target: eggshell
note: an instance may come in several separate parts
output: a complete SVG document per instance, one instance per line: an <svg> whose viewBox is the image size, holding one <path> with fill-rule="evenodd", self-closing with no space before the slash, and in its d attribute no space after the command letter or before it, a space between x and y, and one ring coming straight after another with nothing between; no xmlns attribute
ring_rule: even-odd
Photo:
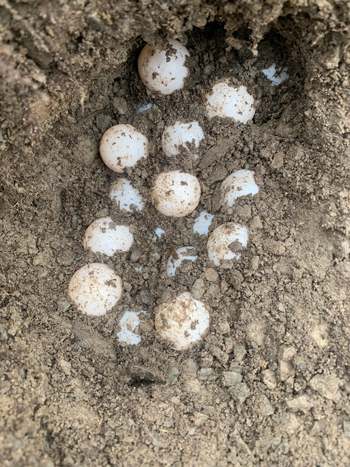
<svg viewBox="0 0 350 467"><path fill-rule="evenodd" d="M154 92L160 92L161 94L168 95L184 87L184 80L189 74L189 69L184 65L186 58L189 54L188 49L177 40L169 39L168 41L169 45L166 50L159 50L148 44L141 51L138 61L138 71L141 79L147 88Z"/></svg>
<svg viewBox="0 0 350 467"><path fill-rule="evenodd" d="M69 296L79 310L80 311L89 315L99 316L103 315L114 307L118 302L122 295L122 279L107 265L100 263L90 263L79 269L71 278L68 289Z"/></svg>
<svg viewBox="0 0 350 467"><path fill-rule="evenodd" d="M118 124L108 129L103 135L100 144L100 152L103 162L112 170L119 173L123 173L125 168L132 167L142 158L147 158L149 151L149 144L148 139L131 125L127 124Z"/></svg>
<svg viewBox="0 0 350 467"><path fill-rule="evenodd" d="M254 172L247 170L239 170L226 178L223 182L221 186L222 196L222 203L229 207L232 207L236 199L240 197L249 195L253 195L258 194L259 188L255 182L254 177Z"/></svg>
<svg viewBox="0 0 350 467"><path fill-rule="evenodd" d="M190 293L186 292L180 295L174 300L169 301L162 304L156 309L155 318L155 327L158 334L174 349L180 351L188 349L192 347L206 336L209 330L210 320L209 311L203 303L194 299Z"/></svg>
<svg viewBox="0 0 350 467"><path fill-rule="evenodd" d="M193 175L179 171L173 171L166 173L160 173L156 178L151 193L152 200L157 210L166 216L183 217L188 215L195 210L200 200L201 190L198 179Z"/></svg>
<svg viewBox="0 0 350 467"><path fill-rule="evenodd" d="M206 96L207 101L206 106L206 112L209 118L212 118L216 116L224 118L225 117L230 117L245 124L254 117L255 111L253 106L254 102L254 98L249 94L245 86L234 86L227 80L215 84L211 93Z"/></svg>
<svg viewBox="0 0 350 467"><path fill-rule="evenodd" d="M140 211L144 208L144 202L138 190L132 186L131 182L126 179L120 178L112 184L110 192L110 198L117 203L120 209L123 210L123 209L129 212L132 212L133 208Z"/></svg>
<svg viewBox="0 0 350 467"><path fill-rule="evenodd" d="M198 257L197 257L195 248L194 248L190 246L186 247L182 247L177 249L175 255L171 255L169 258L167 265L167 275L170 277L175 276L176 270L177 268L181 266L182 261L187 260L191 261L195 261Z"/></svg>
<svg viewBox="0 0 350 467"><path fill-rule="evenodd" d="M207 244L207 248L209 259L217 266L222 265L224 261L231 260L240 260L240 251L247 246L248 240L248 231L246 227L234 224L235 223L228 223L220 226L214 230L210 236Z"/></svg>
<svg viewBox="0 0 350 467"><path fill-rule="evenodd" d="M187 124L183 123L177 122L172 126L168 126L163 133L162 138L162 148L165 154L169 157L180 154L180 148L185 149L190 154L192 153L195 159L197 159L198 155L195 150L191 152L189 144L193 144L195 148L199 148L200 141L205 137L202 129L196 121Z"/></svg>
<svg viewBox="0 0 350 467"><path fill-rule="evenodd" d="M129 227L124 225L118 225L109 217L104 217L96 220L90 224L85 233L83 241L83 245L85 249L89 249L95 253L103 253L110 256L117 252L123 252L128 251L133 243L134 239Z"/></svg>

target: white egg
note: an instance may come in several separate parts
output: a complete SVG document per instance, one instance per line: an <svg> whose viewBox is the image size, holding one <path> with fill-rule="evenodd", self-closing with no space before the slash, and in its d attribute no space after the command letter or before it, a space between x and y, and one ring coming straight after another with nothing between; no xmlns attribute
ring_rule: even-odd
<svg viewBox="0 0 350 467"><path fill-rule="evenodd" d="M253 195L258 193L259 189L254 179L254 172L252 171L242 169L236 172L227 177L223 182L221 186L222 194L222 203L229 207L232 207L236 199L242 196Z"/></svg>
<svg viewBox="0 0 350 467"><path fill-rule="evenodd" d="M141 337L134 332L136 328L140 323L139 314L146 314L146 311L134 312L126 311L120 321L121 331L117 335L119 342L125 343L129 345L138 345L141 341Z"/></svg>
<svg viewBox="0 0 350 467"><path fill-rule="evenodd" d="M130 181L121 178L112 184L110 192L110 198L118 204L120 209L130 212L133 210L132 207L140 211L144 208L144 203L142 198L138 190L131 185Z"/></svg>
<svg viewBox="0 0 350 467"><path fill-rule="evenodd" d="M225 117L230 117L245 124L254 117L255 111L254 106L253 108L254 100L243 85L238 87L233 85L227 80L215 84L211 94L207 94L206 112L209 118L212 118L216 116L224 118Z"/></svg>
<svg viewBox="0 0 350 467"><path fill-rule="evenodd" d="M166 232L162 228L158 226L155 230L155 234L154 235L150 234L152 240L156 241L162 237Z"/></svg>
<svg viewBox="0 0 350 467"><path fill-rule="evenodd" d="M240 251L247 246L248 240L248 231L246 227L234 224L235 223L228 223L220 226L214 230L210 236L207 244L207 248L209 259L217 266L225 266L225 261L232 260L238 260L240 257Z"/></svg>
<svg viewBox="0 0 350 467"><path fill-rule="evenodd" d="M158 91L162 94L166 95L171 94L175 91L183 88L185 79L189 73L189 69L184 65L186 58L189 54L188 50L181 43L176 40L168 40L169 45L166 50L159 50L147 44L141 51L138 61L138 70L141 79L147 88L154 92Z"/></svg>
<svg viewBox="0 0 350 467"><path fill-rule="evenodd" d="M198 148L201 140L205 137L202 129L196 121L188 123L188 124L177 122L172 126L167 127L163 133L162 138L162 147L164 152L168 157L175 156L180 154L180 147L183 147L189 153L189 144L192 143L194 144L195 148ZM199 156L194 152L193 155L196 160Z"/></svg>
<svg viewBox="0 0 350 467"><path fill-rule="evenodd" d="M149 151L149 143L147 138L135 129L132 125L126 124L118 124L108 129L103 135L100 144L100 151L101 157L105 164L112 170L119 173L123 173L124 169L130 167L134 167L141 158L147 158Z"/></svg>
<svg viewBox="0 0 350 467"><path fill-rule="evenodd" d="M87 229L84 236L83 243L83 247L90 250L95 253L102 253L111 256L115 253L128 251L133 243L134 239L129 227L124 225L118 225L109 217L94 220Z"/></svg>
<svg viewBox="0 0 350 467"><path fill-rule="evenodd" d="M209 311L203 303L194 299L190 293L186 292L180 295L174 300L169 301L162 304L156 309L155 318L155 327L158 334L165 340L166 340L173 349L181 351L192 347L206 336L209 330L210 318Z"/></svg>
<svg viewBox="0 0 350 467"><path fill-rule="evenodd" d="M170 277L175 276L176 270L180 265L181 265L182 261L187 260L194 261L197 259L196 252L195 248L189 246L187 247L182 247L176 250L176 255L171 255L169 258L167 265L167 275Z"/></svg>
<svg viewBox="0 0 350 467"><path fill-rule="evenodd" d="M75 273L71 279L69 285L68 292L71 299L80 311L89 315L93 315L98 316L103 315L115 306L122 296L122 280L109 266L99 263L92 263L84 266Z"/></svg>
<svg viewBox="0 0 350 467"><path fill-rule="evenodd" d="M215 216L205 211L202 211L199 216L195 221L193 226L193 230L194 232L199 234L200 235L205 235L207 236L209 232L209 228L211 224L214 217Z"/></svg>
<svg viewBox="0 0 350 467"><path fill-rule="evenodd" d="M135 115L137 115L146 111L152 108L153 107L153 103L144 104L146 105L139 103L135 112Z"/></svg>
<svg viewBox="0 0 350 467"><path fill-rule="evenodd" d="M276 86L280 84L289 78L289 76L287 73L287 68L280 68L276 69L276 65L274 62L269 68L261 70L264 75L271 81L271 86Z"/></svg>
<svg viewBox="0 0 350 467"><path fill-rule="evenodd" d="M166 216L183 217L188 215L195 210L200 200L201 190L199 182L197 178L190 174L177 171L172 171L172 172L157 174L151 193L152 200L157 210Z"/></svg>

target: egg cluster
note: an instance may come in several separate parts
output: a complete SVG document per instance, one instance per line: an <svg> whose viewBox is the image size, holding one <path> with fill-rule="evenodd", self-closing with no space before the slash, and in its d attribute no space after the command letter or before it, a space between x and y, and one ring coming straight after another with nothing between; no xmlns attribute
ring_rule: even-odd
<svg viewBox="0 0 350 467"><path fill-rule="evenodd" d="M173 301L163 303L155 310L155 327L158 334L175 350L184 350L189 348L208 334L210 318L209 312L204 303L194 299L189 292L180 295ZM98 316L103 315L115 306L122 296L122 279L107 265L100 263L92 263L84 266L73 275L69 284L69 296L79 310L85 314ZM158 50L148 44L141 51L138 62L138 69L141 80L150 91L168 95L184 87L185 79L190 73L185 64L189 51L176 40L169 40L167 50ZM156 174L149 198L155 208L162 215L178 218L190 215L198 206L201 195L201 186L197 176L178 170ZM128 168L134 167L141 158L147 159L149 152L149 140L130 124L118 124L108 129L101 138L100 153L103 162L113 171L123 175ZM228 117L245 124L255 116L254 100L244 86L234 86L228 79L217 82L207 96L205 109L207 117ZM116 224L110 216L94 221L86 230L82 244L86 250L111 256L119 252L127 252L134 243L134 233L129 226ZM218 226L211 234L207 243L208 258L215 266L224 268L233 260L239 260L242 251L248 244L248 227L230 223ZM166 127L162 136L162 149L168 158L185 153L195 161L199 158L198 149L205 135L197 121L187 123L178 121L174 125ZM259 190L254 180L254 172L247 170L240 170L226 177L221 186L221 204L231 209L237 197L256 194ZM121 177L111 185L110 198L126 211L142 210L147 202L129 180ZM127 311L121 320L121 330L117 336L120 342L135 344L140 343L140 337L133 332L139 323L139 315L147 312ZM196 249L185 245L174 252L167 262L167 275L172 278L183 260L197 261ZM193 231L207 236L214 216L203 210L195 222ZM158 228L155 235L160 236L165 232Z"/></svg>

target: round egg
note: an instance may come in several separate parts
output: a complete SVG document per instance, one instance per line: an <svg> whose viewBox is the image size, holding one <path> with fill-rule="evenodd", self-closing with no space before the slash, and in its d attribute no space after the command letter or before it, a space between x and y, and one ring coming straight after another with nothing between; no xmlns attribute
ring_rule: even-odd
<svg viewBox="0 0 350 467"><path fill-rule="evenodd" d="M254 172L247 170L239 170L226 178L223 182L221 186L222 196L222 203L228 207L232 207L236 199L240 197L250 195L254 195L258 193L259 189L254 179Z"/></svg>
<svg viewBox="0 0 350 467"><path fill-rule="evenodd" d="M190 152L189 144L193 144L195 148L198 148L201 140L205 137L202 129L196 121L195 121L187 124L183 123L177 122L172 126L167 127L163 133L162 138L162 148L164 152L168 157L175 156L180 154L180 147L184 148L188 152ZM194 150L193 155L196 160L198 156Z"/></svg>
<svg viewBox="0 0 350 467"><path fill-rule="evenodd" d="M155 180L151 193L152 200L157 210L165 216L180 217L187 216L195 210L200 200L201 190L198 179L193 175L179 171L173 171L171 172L158 174Z"/></svg>
<svg viewBox="0 0 350 467"><path fill-rule="evenodd" d="M115 306L122 296L122 280L109 266L99 263L92 263L81 267L73 276L70 281L68 289L69 296L79 310L80 311L89 315L99 316L103 315Z"/></svg>
<svg viewBox="0 0 350 467"><path fill-rule="evenodd" d="M255 111L254 106L253 108L254 101L253 97L249 94L245 86L234 86L227 80L214 84L211 94L207 94L206 111L208 117L212 118L216 116L224 118L225 117L230 117L245 124L254 117Z"/></svg>
<svg viewBox="0 0 350 467"><path fill-rule="evenodd" d="M141 79L147 88L154 92L159 92L165 95L171 94L175 91L183 88L185 79L189 74L189 70L185 65L186 58L189 54L188 50L178 40L169 39L167 49L165 50L159 50L148 44L141 51L138 61L138 71Z"/></svg>
<svg viewBox="0 0 350 467"><path fill-rule="evenodd" d="M111 256L117 252L124 252L128 251L133 243L134 239L129 227L124 225L118 225L109 217L94 220L87 229L84 236L83 243L83 247L90 250L94 253L102 253Z"/></svg>
<svg viewBox="0 0 350 467"><path fill-rule="evenodd" d="M225 266L225 261L232 260L241 258L240 251L247 246L248 240L248 231L246 227L234 224L235 223L228 223L220 226L214 230L210 236L207 244L207 248L209 259L217 266Z"/></svg>
<svg viewBox="0 0 350 467"><path fill-rule="evenodd" d="M141 158L147 158L149 151L149 144L148 139L131 125L127 124L118 124L108 129L103 135L100 144L100 154L103 161L111 170L119 173L123 173L125 168L134 167Z"/></svg>
<svg viewBox="0 0 350 467"><path fill-rule="evenodd" d="M134 209L141 211L144 207L144 203L142 198L138 190L132 186L129 180L121 178L112 184L110 192L110 198L117 203L120 209L130 212Z"/></svg>
<svg viewBox="0 0 350 467"><path fill-rule="evenodd" d="M209 311L203 303L194 299L190 293L186 292L178 296L175 300L171 300L162 304L156 309L155 316L155 324L156 332L174 349L180 351L188 349L192 347L206 336L209 330L210 318Z"/></svg>
<svg viewBox="0 0 350 467"><path fill-rule="evenodd" d="M139 314L146 314L146 311L134 312L130 311L126 311L120 321L121 331L117 335L119 342L124 343L130 345L138 345L141 341L141 336L133 331L140 325L140 321Z"/></svg>

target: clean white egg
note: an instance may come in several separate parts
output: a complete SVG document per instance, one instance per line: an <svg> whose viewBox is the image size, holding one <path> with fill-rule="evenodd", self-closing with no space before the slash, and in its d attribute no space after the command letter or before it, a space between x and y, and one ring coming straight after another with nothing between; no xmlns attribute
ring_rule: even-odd
<svg viewBox="0 0 350 467"><path fill-rule="evenodd" d="M107 265L99 263L92 263L81 267L73 276L70 281L68 289L69 296L80 311L89 315L93 315L98 316L103 315L115 306L122 296L122 279Z"/></svg>
<svg viewBox="0 0 350 467"><path fill-rule="evenodd" d="M215 216L211 214L206 211L202 211L198 217L195 221L193 226L193 230L194 232L199 234L200 235L205 235L207 236L209 232L209 228Z"/></svg>
<svg viewBox="0 0 350 467"><path fill-rule="evenodd" d="M167 341L172 348L179 351L188 349L192 347L206 336L209 330L210 320L209 311L203 303L194 299L190 293L186 292L180 295L174 300L169 301L162 304L156 309L155 318L155 327L157 332L163 339Z"/></svg>
<svg viewBox="0 0 350 467"><path fill-rule="evenodd" d="M246 227L234 224L235 223L228 223L220 226L214 230L210 236L207 244L207 248L209 259L217 266L225 266L225 261L232 260L236 260L240 259L240 251L247 246L248 240L248 231Z"/></svg>
<svg viewBox="0 0 350 467"><path fill-rule="evenodd" d="M157 174L151 193L152 200L157 210L166 216L183 217L188 215L195 210L200 200L201 190L198 179L193 175L179 171L172 171L172 172Z"/></svg>
<svg viewBox="0 0 350 467"><path fill-rule="evenodd" d="M149 151L149 144L148 139L131 125L127 124L118 124L108 129L103 135L100 144L100 151L101 157L105 164L112 170L119 173L123 173L125 168L134 167L141 158L147 158Z"/></svg>
<svg viewBox="0 0 350 467"><path fill-rule="evenodd" d="M168 157L175 156L180 154L180 147L183 147L189 153L189 144L193 143L196 149L198 148L201 141L204 137L203 131L198 122L195 121L188 124L177 122L172 126L167 127L163 133L162 138L162 148L164 152ZM195 151L193 155L195 159L199 158Z"/></svg>
<svg viewBox="0 0 350 467"><path fill-rule="evenodd" d="M253 106L254 102L254 98L249 94L245 86L234 86L227 80L214 84L211 94L207 94L206 112L209 118L212 118L216 116L224 118L225 117L230 117L245 124L254 117L255 111Z"/></svg>
<svg viewBox="0 0 350 467"><path fill-rule="evenodd" d="M83 243L83 247L90 250L95 253L102 253L111 256L117 252L124 252L128 251L133 243L134 239L129 227L124 225L118 225L109 217L94 220L87 229L84 236Z"/></svg>
<svg viewBox="0 0 350 467"><path fill-rule="evenodd" d="M125 343L129 345L138 345L141 341L141 336L134 332L137 327L140 323L139 313L146 314L146 311L134 312L126 311L120 321L121 331L117 335L119 342Z"/></svg>
<svg viewBox="0 0 350 467"><path fill-rule="evenodd" d="M136 209L140 211L144 208L144 204L143 200L138 190L134 188L129 180L124 179L120 178L111 185L110 196L111 199L116 202L121 210L125 210L129 212L133 210L132 208Z"/></svg>
<svg viewBox="0 0 350 467"><path fill-rule="evenodd" d="M184 260L196 261L197 257L195 248L189 246L187 247L182 247L176 250L176 254L169 257L167 265L167 275L170 277L175 276L176 270L181 264Z"/></svg>
<svg viewBox="0 0 350 467"><path fill-rule="evenodd" d="M140 77L147 88L154 92L159 92L165 95L171 94L175 91L183 88L185 79L189 74L189 70L185 65L185 61L189 53L186 47L176 40L171 39L167 40L169 44L166 50L159 50L148 44L141 51L138 61L138 69Z"/></svg>
<svg viewBox="0 0 350 467"><path fill-rule="evenodd" d="M222 203L229 207L232 207L236 199L242 196L253 195L258 194L259 188L255 182L254 177L254 173L255 172L243 169L232 174L226 178L223 182L221 186L222 196Z"/></svg>

